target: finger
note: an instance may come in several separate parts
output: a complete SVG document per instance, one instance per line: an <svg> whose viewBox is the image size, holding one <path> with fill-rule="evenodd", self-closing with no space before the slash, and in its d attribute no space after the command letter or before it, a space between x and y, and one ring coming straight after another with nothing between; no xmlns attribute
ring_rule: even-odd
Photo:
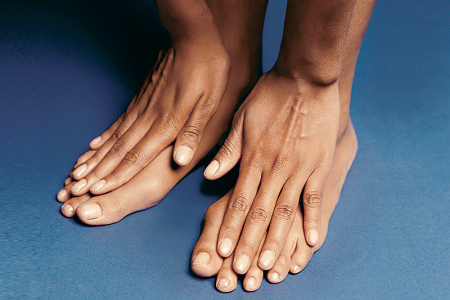
<svg viewBox="0 0 450 300"><path fill-rule="evenodd" d="M235 253L234 269L236 273L243 274L247 272L249 265L255 258L257 254L257 250L260 244L262 239L266 232L270 222L274 207L283 185L282 179L272 174L263 173L260 187L248 213L245 220L245 224L243 228L240 236L238 245L236 246ZM271 264L275 258L273 252L263 254L265 259L270 260Z"/></svg>
<svg viewBox="0 0 450 300"><path fill-rule="evenodd" d="M128 130L111 148L99 163L82 179L72 188L71 192L75 195L80 195L86 193L92 188L92 192L98 195L98 191L102 186L103 182L102 179L112 172L122 161L126 156L139 142L146 135L148 128L146 123L139 118ZM85 164L88 165L89 161Z"/></svg>
<svg viewBox="0 0 450 300"><path fill-rule="evenodd" d="M246 217L257 192L261 177L260 171L255 167L241 168L239 176L231 198L229 202L219 234L218 245L218 252L223 257L227 257L231 255L238 241ZM251 263L249 259L247 263Z"/></svg>
<svg viewBox="0 0 450 300"><path fill-rule="evenodd" d="M128 152L118 166L108 175L91 187L90 192L97 195L111 191L121 186L127 182L144 168L164 149L175 139L176 131L171 132L164 128L164 125L160 124L154 124L145 137L132 149Z"/></svg>
<svg viewBox="0 0 450 300"><path fill-rule="evenodd" d="M241 114L235 116L231 130L228 136L223 145L218 152L215 157L205 170L204 173L205 178L210 180L214 180L219 178L228 172L234 167L241 157L242 145L243 123L243 117L240 117Z"/></svg>
<svg viewBox="0 0 450 300"><path fill-rule="evenodd" d="M71 177L73 175L73 170L74 170L79 166L84 163L93 156L96 152L96 150L89 150L83 154L78 158L76 163L71 173L72 173Z"/></svg>
<svg viewBox="0 0 450 300"><path fill-rule="evenodd" d="M324 174L318 170L315 170L308 179L305 185L303 193L304 224L304 230L307 243L312 247L316 245L319 241L320 223L321 219L322 199L322 195L325 182L326 182L327 174Z"/></svg>
<svg viewBox="0 0 450 300"><path fill-rule="evenodd" d="M110 127L99 136L95 138L91 141L89 145L92 150L97 150L102 146L103 146L119 127L126 118L127 114L123 113ZM137 98L135 96L133 99Z"/></svg>
<svg viewBox="0 0 450 300"><path fill-rule="evenodd" d="M267 237L259 259L259 267L263 270L267 270L271 269L278 258L284 246L294 220L296 210L298 209L302 185L299 186L298 182L291 177L284 185L273 212Z"/></svg>
<svg viewBox="0 0 450 300"><path fill-rule="evenodd" d="M184 166L190 163L199 145L203 135L204 130L207 124L211 118L215 110L215 107L207 107L200 105L196 105L191 115L177 136L174 148L173 157L174 161L180 166Z"/></svg>
<svg viewBox="0 0 450 300"><path fill-rule="evenodd" d="M56 197L59 202L65 202L69 200L70 198L70 193L71 187L77 182L72 182L70 183L64 187L58 192Z"/></svg>

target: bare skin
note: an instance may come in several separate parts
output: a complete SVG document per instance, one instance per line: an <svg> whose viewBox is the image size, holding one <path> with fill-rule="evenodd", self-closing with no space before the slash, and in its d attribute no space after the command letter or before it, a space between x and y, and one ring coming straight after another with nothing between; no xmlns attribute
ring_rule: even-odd
<svg viewBox="0 0 450 300"><path fill-rule="evenodd" d="M297 274L307 266L314 252L318 250L323 245L327 232L329 220L338 202L341 189L348 171L354 159L357 149L357 139L351 122L336 147L333 164L324 189L323 198L320 239L315 246L308 245L305 238L303 224L303 214L298 206L296 210L293 224L287 235L286 241L280 254L267 273L267 279L272 283L278 283L284 280L289 272ZM191 266L193 271L198 275L204 277L209 277L217 275L216 284L217 289L222 292L231 292L237 287L237 274L233 268L233 255L224 259L215 248L219 237L219 231L232 191L228 194L209 207L205 215L205 225L202 233L193 251ZM260 243L257 253L243 279L243 286L246 291L255 291L260 287L264 273L260 267L258 260L264 240L264 238Z"/></svg>
<svg viewBox="0 0 450 300"><path fill-rule="evenodd" d="M208 1L208 5L214 15L221 41L225 48L230 61L229 79L223 96L215 113L202 134L202 138L195 153L188 164L175 168L171 164L173 146L168 146L149 164L145 167L127 183L112 191L96 197L92 187L89 194L89 185L102 176L93 176L98 171L93 171L85 177L90 184L80 183L76 181L83 178L76 173L85 165L98 159L94 157L117 156L110 151L117 143L115 137L118 128L125 123L131 123L135 119L131 117L133 110L137 116L142 108L147 108L157 86L168 60L174 58L166 57L164 50L160 55L159 61L139 92L133 99L123 116L101 135L101 140L90 147L94 148L81 156L65 183L65 187L57 195L58 200L65 203L61 209L65 216L70 217L77 213L82 221L92 225L99 224L109 224L118 221L128 214L150 207L158 203L168 192L178 182L209 152L223 134L228 130L230 121L237 106L248 93L257 80L261 54L261 40L266 1L250 1ZM238 5L244 8L236 13L233 9ZM141 182L142 186L138 188L136 182ZM243 19L249 24L241 24ZM71 194L76 196L71 198Z"/></svg>

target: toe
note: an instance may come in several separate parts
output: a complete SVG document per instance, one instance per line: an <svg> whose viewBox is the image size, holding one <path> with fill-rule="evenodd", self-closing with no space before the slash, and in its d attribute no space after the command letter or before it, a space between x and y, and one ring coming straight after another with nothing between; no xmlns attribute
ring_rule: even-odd
<svg viewBox="0 0 450 300"><path fill-rule="evenodd" d="M74 197L69 200L62 205L61 210L62 214L67 217L73 217L78 207L89 200L92 197L88 194L86 194L79 197Z"/></svg>
<svg viewBox="0 0 450 300"><path fill-rule="evenodd" d="M259 252L262 249L259 249L257 255L254 259L251 265L246 274L243 282L243 286L246 291L251 292L256 291L261 285L264 274L264 273L258 266L258 262L257 258L258 258L260 253Z"/></svg>
<svg viewBox="0 0 450 300"><path fill-rule="evenodd" d="M298 237L298 233L296 232L295 228L291 228L291 231L290 231L284 246L274 265L271 270L267 273L267 278L269 282L274 283L278 283L284 280L289 272L291 265L291 256L294 251L297 241ZM299 230L303 230L300 227Z"/></svg>
<svg viewBox="0 0 450 300"><path fill-rule="evenodd" d="M232 264L233 260L233 256L231 254L231 256L225 259L218 273L216 281L216 288L221 292L227 293L232 291L236 288L237 284L237 274L233 271Z"/></svg>

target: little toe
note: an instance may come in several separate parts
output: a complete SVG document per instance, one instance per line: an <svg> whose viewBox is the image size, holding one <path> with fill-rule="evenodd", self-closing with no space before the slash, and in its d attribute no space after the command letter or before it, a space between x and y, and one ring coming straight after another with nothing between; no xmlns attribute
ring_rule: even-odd
<svg viewBox="0 0 450 300"><path fill-rule="evenodd" d="M227 293L232 291L236 288L237 284L237 274L233 271L232 264L233 260L233 256L232 255L227 258L224 261L218 273L216 280L216 288L221 292Z"/></svg>
<svg viewBox="0 0 450 300"><path fill-rule="evenodd" d="M307 244L305 238L304 240L304 236L300 236L298 239L295 251L293 255L291 257L291 261L290 272L294 274L296 274L303 270L307 265L311 259L314 252L312 248Z"/></svg>

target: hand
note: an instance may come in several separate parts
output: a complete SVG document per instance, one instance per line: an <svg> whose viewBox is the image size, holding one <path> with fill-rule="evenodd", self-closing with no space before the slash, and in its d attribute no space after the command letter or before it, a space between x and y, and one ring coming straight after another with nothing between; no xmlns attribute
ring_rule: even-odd
<svg viewBox="0 0 450 300"><path fill-rule="evenodd" d="M240 274L245 274L270 223L270 227L258 263L259 267L264 270L271 269L282 249L295 216L295 212L303 190L304 227L306 239L310 246L314 246L319 240L322 191L332 163L339 123L340 107L337 83L327 86L316 86L307 82L281 76L271 71L262 76L235 116L230 134L221 149L205 171L205 178L216 179L224 175L241 159L238 179L223 220L218 238L218 252L224 257L229 257L234 250L234 270Z"/></svg>
<svg viewBox="0 0 450 300"><path fill-rule="evenodd" d="M173 156L176 163L180 165L187 165L191 160L201 140L204 128L215 112L222 97L228 80L229 64L229 57L220 42L195 40L176 43L166 51L162 52L152 74L147 79L139 94L135 96L125 114L98 138L94 139L90 146L98 151L83 164L77 167L73 172L74 179L80 181L71 188L72 194L76 196L81 195L89 191L95 194L102 194L117 188L127 182L156 157L162 150L175 141Z"/></svg>

